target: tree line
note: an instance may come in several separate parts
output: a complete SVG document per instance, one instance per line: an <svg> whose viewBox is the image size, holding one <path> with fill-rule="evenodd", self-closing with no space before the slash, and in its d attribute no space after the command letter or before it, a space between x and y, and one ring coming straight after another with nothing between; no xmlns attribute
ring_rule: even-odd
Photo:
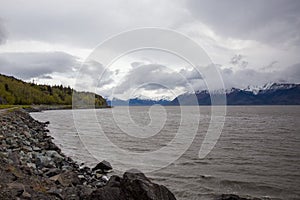
<svg viewBox="0 0 300 200"><path fill-rule="evenodd" d="M11 76L0 75L0 104L19 105L42 105L40 104L49 105L72 105L72 96L74 93L78 101L78 98L86 104L91 104L91 102L96 106L106 106L106 100L99 95L93 93L87 92L78 92L74 90L69 86L57 85L52 86L48 85L40 85L32 83L28 83L17 79Z"/></svg>

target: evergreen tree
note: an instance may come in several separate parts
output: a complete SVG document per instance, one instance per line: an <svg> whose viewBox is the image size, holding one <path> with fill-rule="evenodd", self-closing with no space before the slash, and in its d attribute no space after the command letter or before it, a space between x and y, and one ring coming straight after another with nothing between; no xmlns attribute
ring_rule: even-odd
<svg viewBox="0 0 300 200"><path fill-rule="evenodd" d="M9 91L9 88L7 83L5 83L5 91Z"/></svg>

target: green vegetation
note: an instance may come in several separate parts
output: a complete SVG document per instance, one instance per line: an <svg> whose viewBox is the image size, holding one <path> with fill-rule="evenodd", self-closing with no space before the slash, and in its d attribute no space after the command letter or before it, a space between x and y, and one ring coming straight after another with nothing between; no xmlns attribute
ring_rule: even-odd
<svg viewBox="0 0 300 200"><path fill-rule="evenodd" d="M6 109L16 107L16 105L5 105L1 104L0 107L0 109Z"/></svg>
<svg viewBox="0 0 300 200"><path fill-rule="evenodd" d="M24 108L22 109L32 108L32 106L30 105L12 105L4 104L0 104L0 109L7 109L11 108L9 109L16 108Z"/></svg>
<svg viewBox="0 0 300 200"><path fill-rule="evenodd" d="M2 75L0 73L0 108L6 108L12 107L12 105L72 105L72 95L74 95L76 102L80 102L82 106L83 105L92 105L96 107L106 107L107 105L105 99L99 95L89 92L78 92L74 90L69 87L59 86L39 85L31 83L27 83L23 81L17 79L13 77Z"/></svg>

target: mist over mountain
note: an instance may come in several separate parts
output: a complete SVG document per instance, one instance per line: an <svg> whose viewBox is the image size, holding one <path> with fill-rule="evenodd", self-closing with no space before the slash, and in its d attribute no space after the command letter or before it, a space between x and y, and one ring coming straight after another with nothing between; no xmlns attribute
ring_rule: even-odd
<svg viewBox="0 0 300 200"><path fill-rule="evenodd" d="M157 100L146 99L134 98L128 100L124 100L113 98L115 99L109 100L107 100L107 104L110 106L151 106L156 104L163 105L169 105L169 104L171 101L163 99Z"/></svg>
<svg viewBox="0 0 300 200"><path fill-rule="evenodd" d="M198 91L194 93L185 93L179 96L172 100L163 99L157 100L149 99L138 97L132 98L127 100L123 100L115 98L111 100L107 100L108 105L113 106L149 106L157 104L165 106L193 105L211 105L211 94L217 99L222 97L222 95L226 95L226 104L229 105L300 105L300 84L276 83L269 83L262 86L249 86L243 89L233 88L226 90L216 90L211 92L204 90ZM197 98L197 102L194 101L195 97Z"/></svg>

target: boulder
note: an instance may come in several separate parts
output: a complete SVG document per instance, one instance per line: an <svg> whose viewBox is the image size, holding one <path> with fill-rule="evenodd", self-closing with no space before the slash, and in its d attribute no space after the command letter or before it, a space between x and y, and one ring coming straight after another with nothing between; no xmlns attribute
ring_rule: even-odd
<svg viewBox="0 0 300 200"><path fill-rule="evenodd" d="M49 178L49 179L53 181L57 184L59 184L65 187L74 186L79 185L80 184L80 180L75 172L69 171L67 171L60 174L58 174Z"/></svg>
<svg viewBox="0 0 300 200"><path fill-rule="evenodd" d="M220 200L247 200L243 198L242 198L237 195L231 194L223 194L217 199Z"/></svg>
<svg viewBox="0 0 300 200"><path fill-rule="evenodd" d="M93 192L92 193L87 199L92 200L130 200L124 196L120 188L116 187L102 187L104 188L100 188ZM132 198L131 200L133 200Z"/></svg>
<svg viewBox="0 0 300 200"><path fill-rule="evenodd" d="M105 186L96 190L90 195L90 199L94 199L119 200L176 200L175 196L164 186L153 183L141 172L137 170L131 170L124 173L123 178L116 176L112 176L108 182Z"/></svg>
<svg viewBox="0 0 300 200"><path fill-rule="evenodd" d="M262 200L258 198L247 198L241 197L237 195L233 194L223 194L218 198L216 199L219 200Z"/></svg>
<svg viewBox="0 0 300 200"><path fill-rule="evenodd" d="M131 195L134 199L147 200L173 200L177 199L175 197L165 186L156 184L151 182L143 173L138 170L131 170L126 172L125 172L123 176L123 180L121 182L121 187L125 189L126 193Z"/></svg>
<svg viewBox="0 0 300 200"><path fill-rule="evenodd" d="M102 161L95 166L92 170L94 171L101 170L102 172L106 172L107 171L112 170L112 166L111 165L108 161L104 160Z"/></svg>
<svg viewBox="0 0 300 200"><path fill-rule="evenodd" d="M64 160L64 158L56 151L52 150L48 150L47 152L46 150L46 154L49 158L50 157L56 162L60 162Z"/></svg>
<svg viewBox="0 0 300 200"><path fill-rule="evenodd" d="M51 166L51 158L50 158L46 156L41 155L37 155L36 159L36 163L35 163L38 168L41 169L44 167L48 167L50 168L54 166Z"/></svg>

